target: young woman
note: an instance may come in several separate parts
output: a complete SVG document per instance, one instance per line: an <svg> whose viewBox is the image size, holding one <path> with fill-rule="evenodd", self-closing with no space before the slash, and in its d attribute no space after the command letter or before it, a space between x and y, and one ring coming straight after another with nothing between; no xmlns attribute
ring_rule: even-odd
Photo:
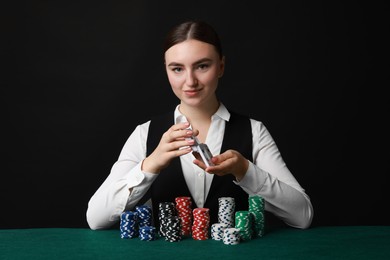
<svg viewBox="0 0 390 260"><path fill-rule="evenodd" d="M180 101L175 110L168 114L160 115L136 127L125 144L109 175L89 201L87 212L87 220L91 229L101 229L108 228L119 221L120 214L126 210L131 210L138 204L152 202L155 222L159 202L174 202L176 197L187 196L192 197L192 208L201 207L210 208L211 223L217 222L218 208L218 197L234 197L236 210L248 210L248 195L259 195L265 199L265 210L278 218L290 226L304 229L310 226L313 214L313 208L308 196L289 170L282 158L276 144L267 129L260 121L237 114L227 109L216 95L219 78L223 77L225 61L218 35L210 25L201 21L189 21L178 25L171 30L166 37L164 53L166 71L172 90ZM200 143L206 143L214 156L208 166L201 160L195 158L193 151L194 140L191 136L196 136Z"/></svg>

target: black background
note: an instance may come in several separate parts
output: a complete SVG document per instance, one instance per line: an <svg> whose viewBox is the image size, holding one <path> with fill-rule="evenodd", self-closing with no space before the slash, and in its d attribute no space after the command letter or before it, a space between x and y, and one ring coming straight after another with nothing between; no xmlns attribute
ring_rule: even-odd
<svg viewBox="0 0 390 260"><path fill-rule="evenodd" d="M387 139L388 99L384 92L388 85L388 61L385 57L383 38L388 32L387 20L381 14L385 8L374 3L311 1L123 1L33 1L12 7L3 6L1 13L2 47L1 108L1 201L0 228L49 227L87 227L85 216L88 200L107 176L126 140L137 124L143 123L153 115L175 108L178 101L172 93L164 71L161 46L164 35L173 25L188 19L203 19L214 25L222 39L227 66L218 91L219 98L230 108L262 121L275 139L288 166L311 198L315 213L312 225L389 225L388 200L388 144Z"/></svg>

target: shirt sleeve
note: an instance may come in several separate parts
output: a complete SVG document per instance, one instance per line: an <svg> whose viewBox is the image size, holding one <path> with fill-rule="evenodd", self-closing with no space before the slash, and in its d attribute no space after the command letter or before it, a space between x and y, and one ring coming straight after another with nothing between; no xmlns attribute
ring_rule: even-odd
<svg viewBox="0 0 390 260"><path fill-rule="evenodd" d="M158 175L152 173L142 172L141 167L142 163L146 155L146 142L149 122L142 125L137 126L124 145L118 159L114 164L108 176L102 184L90 199L88 203L87 214L87 221L91 229L103 229L108 228L118 221L121 213L126 210L133 208L137 203L146 193L150 186Z"/></svg>
<svg viewBox="0 0 390 260"><path fill-rule="evenodd" d="M312 222L313 212L313 208L309 197L287 167L281 155L277 146L266 127L261 122L251 119L253 139L253 163L250 162L246 175L236 184L240 186L249 194L262 196L265 200L265 210L269 211L280 218L287 224L293 227L302 228L308 228Z"/></svg>

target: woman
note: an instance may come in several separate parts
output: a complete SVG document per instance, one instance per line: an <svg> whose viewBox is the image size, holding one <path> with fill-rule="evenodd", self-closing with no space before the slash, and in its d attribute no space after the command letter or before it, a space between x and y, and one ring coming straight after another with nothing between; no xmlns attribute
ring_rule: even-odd
<svg viewBox="0 0 390 260"><path fill-rule="evenodd" d="M151 199L154 213L154 221L159 221L156 217L158 203L168 201L174 202L177 196L191 196L194 207L210 208L211 223L217 222L218 206L218 197L235 197L236 210L248 210L248 195L256 194L265 198L265 210L276 216L290 226L304 229L310 226L313 214L312 206L308 196L286 166L274 141L265 126L259 121L229 111L220 101L216 95L217 84L224 72L225 62L219 37L212 27L205 22L195 21L187 21L173 28L166 37L164 48L164 55L166 72L173 91L180 101L175 110L168 114L158 116L136 127L125 144L109 175L89 201L87 213L87 220L91 229L101 229L108 228L118 222L120 214L126 210L131 210L138 204L142 204ZM201 143L206 143L213 155L210 166L195 158L193 151L194 140L191 136L196 136Z"/></svg>

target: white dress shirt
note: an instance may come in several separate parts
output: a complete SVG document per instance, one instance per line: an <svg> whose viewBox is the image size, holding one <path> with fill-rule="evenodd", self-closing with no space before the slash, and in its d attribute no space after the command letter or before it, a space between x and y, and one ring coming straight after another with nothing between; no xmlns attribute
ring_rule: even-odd
<svg viewBox="0 0 390 260"><path fill-rule="evenodd" d="M242 180L235 183L250 195L257 194L265 199L265 210L269 211L280 218L288 225L299 228L306 228L310 226L313 215L313 208L308 196L289 170L282 158L276 144L265 126L259 121L250 118L253 140L253 163L249 163L248 171ZM87 221L91 229L103 229L111 226L118 221L121 213L126 210L131 210L147 191L158 175L142 171L141 165L146 156L146 143L150 121L137 126L126 142L117 160L114 164L109 175L91 198L88 204L87 215ZM196 207L203 207L214 175L205 172L193 163L194 156L190 153L180 157L183 173L190 192L196 203ZM220 154L224 133L226 120L228 122L231 115L222 103L218 110L212 117L211 124L205 142L213 155ZM177 105L174 115L176 123L188 121L180 112Z"/></svg>

